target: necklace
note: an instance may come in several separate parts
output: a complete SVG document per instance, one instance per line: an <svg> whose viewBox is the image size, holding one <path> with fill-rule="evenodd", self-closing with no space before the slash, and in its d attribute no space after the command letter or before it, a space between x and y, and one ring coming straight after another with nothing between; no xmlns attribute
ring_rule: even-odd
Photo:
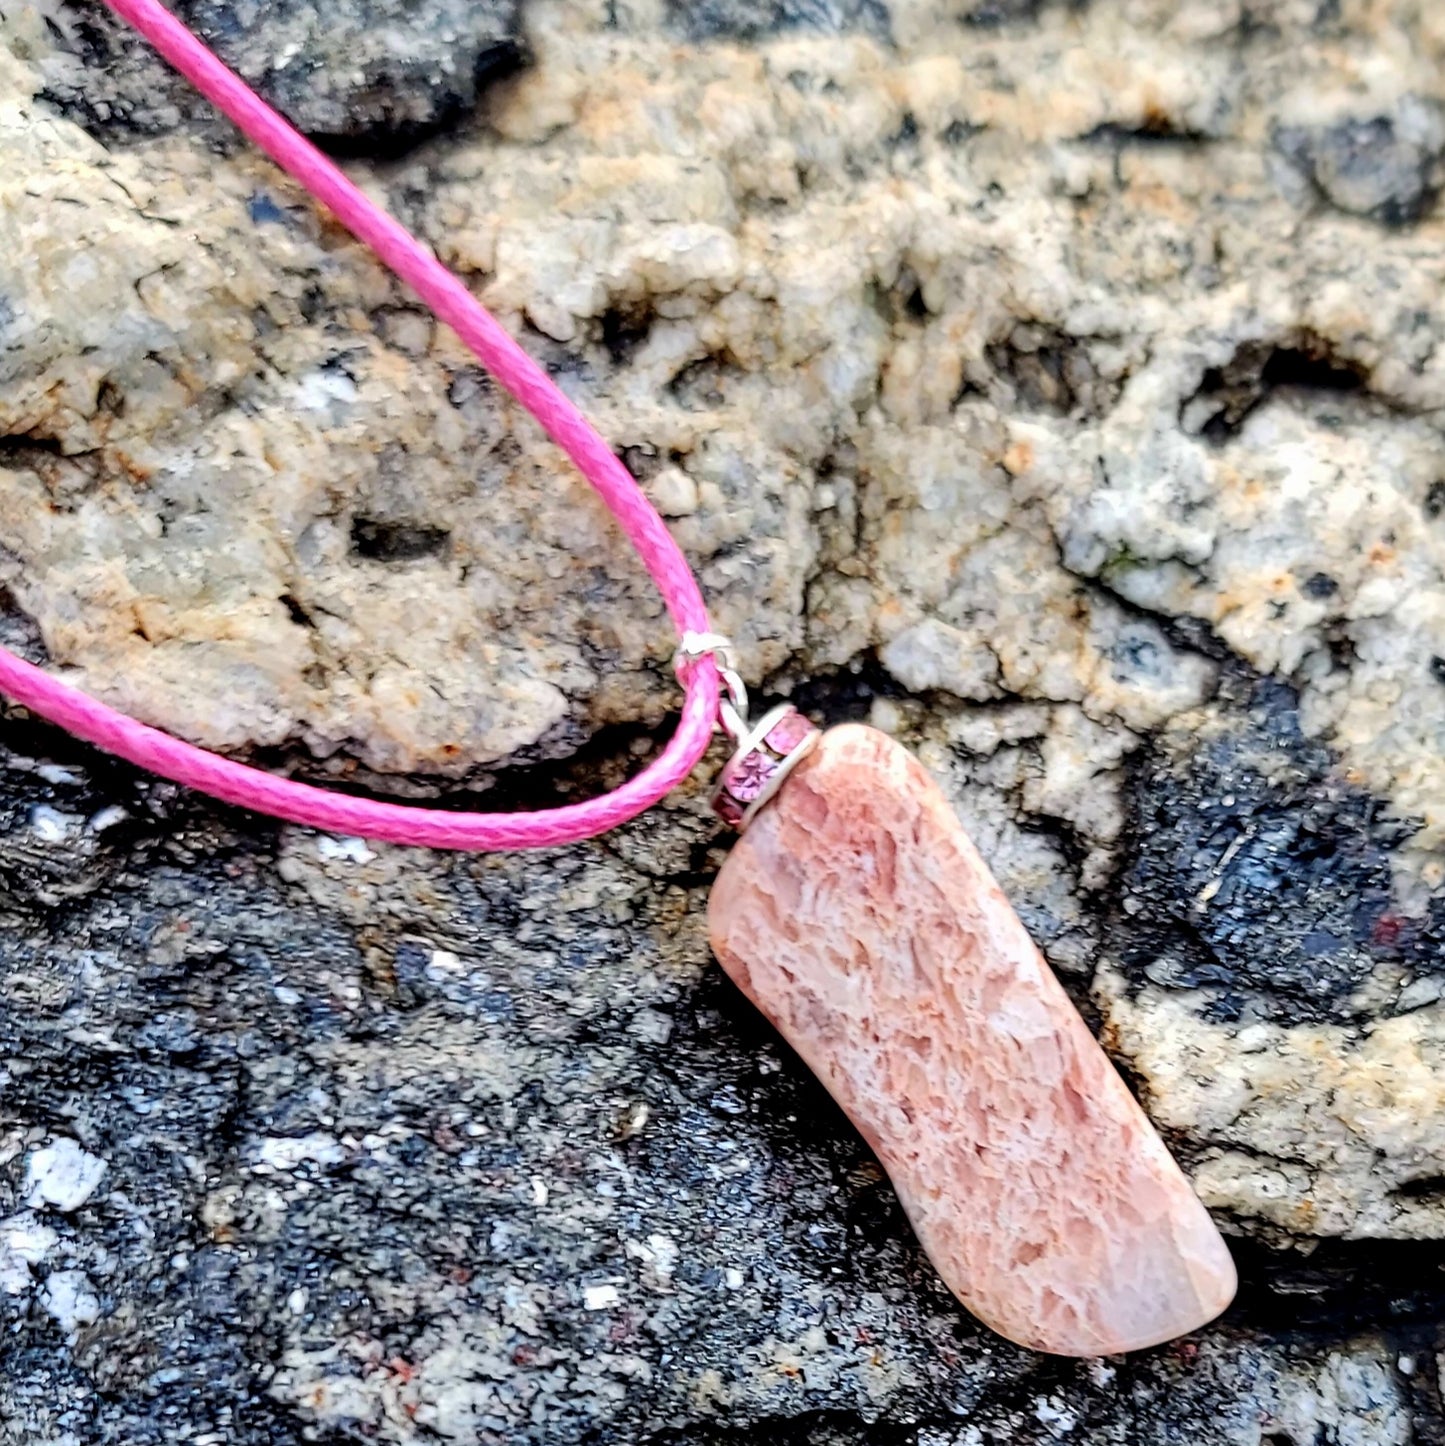
<svg viewBox="0 0 1445 1446"><path fill-rule="evenodd" d="M609 795L537 814L451 814L332 794L229 761L126 717L0 649L0 690L66 730L141 767L239 806L318 828L406 844L477 850L537 848L589 839L635 817L691 774L720 726L736 745L713 795L718 814L741 835L715 881L707 912L713 949L725 969L823 1081L880 1158L923 1245L947 1285L984 1323L1020 1344L1059 1354L1093 1356L1153 1345L1206 1324L1230 1302L1236 1278L1227 1248L1183 1175L1049 969L938 788L910 753L880 731L852 724L822 732L788 704L750 722L745 688L726 640L711 631L699 586L663 522L614 453L538 366L422 244L379 208L154 0L107 2L430 305L566 452L609 507L658 585L680 638L675 666L685 694L678 731L652 763Z"/></svg>

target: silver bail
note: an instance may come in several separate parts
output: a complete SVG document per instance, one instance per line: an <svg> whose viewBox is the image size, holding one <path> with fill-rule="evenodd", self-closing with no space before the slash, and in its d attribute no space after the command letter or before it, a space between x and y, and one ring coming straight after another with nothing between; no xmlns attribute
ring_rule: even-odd
<svg viewBox="0 0 1445 1446"><path fill-rule="evenodd" d="M719 722L735 743L739 743L748 735L748 697L745 684L736 667L736 651L730 639L718 633L686 631L683 635L673 659L674 672L678 672L685 665L710 654L716 659L725 694L719 704Z"/></svg>

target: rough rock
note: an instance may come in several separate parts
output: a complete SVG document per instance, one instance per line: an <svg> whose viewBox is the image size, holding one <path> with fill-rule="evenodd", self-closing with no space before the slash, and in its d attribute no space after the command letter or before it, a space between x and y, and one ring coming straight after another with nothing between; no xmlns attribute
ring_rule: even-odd
<svg viewBox="0 0 1445 1446"><path fill-rule="evenodd" d="M30 724L9 721L0 798L0 872L6 939L0 1031L0 1311L7 1351L0 1379L0 1442L151 1445L186 1438L259 1446L366 1440L555 1446L625 1442L981 1446L1068 1441L1226 1446L1401 1443L1442 1439L1434 1373L1445 1254L1428 1244L1406 1259L1370 1246L1324 1246L1309 1260L1240 1243L1245 1290L1225 1322L1178 1346L1104 1363L1050 1361L1001 1342L960 1310L926 1263L876 1162L816 1082L706 959L704 902L721 841L699 787L609 839L544 857L469 858L360 846L255 822L114 767ZM106 1170L102 1187L71 1212L24 1202L25 1174L58 1122ZM601 785L629 763L625 745L551 778L557 788Z"/></svg>
<svg viewBox="0 0 1445 1446"><path fill-rule="evenodd" d="M525 60L517 0L288 0L234 4L216 0L184 0L172 8L230 65L301 130L332 152L378 156L406 148L470 116L487 85ZM37 8L48 33L37 65L46 102L109 143L158 134L189 122L191 133L232 150L235 133L129 29L96 0L48 0Z"/></svg>
<svg viewBox="0 0 1445 1446"><path fill-rule="evenodd" d="M1241 1251L1239 1309L1194 1347L1095 1369L1045 1367L982 1336L934 1284L869 1158L803 1073L708 969L699 920L721 842L691 794L647 825L554 858L446 861L271 829L147 783L13 717L4 729L0 1299L7 1314L0 1428L18 1441L397 1439L760 1441L1309 1443L1440 1439L1437 1270L1445 1227L1445 1003L1440 970L1445 861L1445 238L1439 201L1445 14L1428 5L1071 3L713 6L706 36L665 0L531 0L526 9L409 10L352 72L338 62L361 7L234 11L239 59L355 159L352 173L420 231L594 416L668 516L757 692L881 727L917 749ZM0 634L114 703L204 743L356 787L522 804L596 785L651 746L676 701L661 606L584 488L410 296L89 9L0 4ZM69 1214L27 1197L29 1161L62 1138L107 1166L94 1193ZM535 64L480 91L474 61L524 33Z"/></svg>

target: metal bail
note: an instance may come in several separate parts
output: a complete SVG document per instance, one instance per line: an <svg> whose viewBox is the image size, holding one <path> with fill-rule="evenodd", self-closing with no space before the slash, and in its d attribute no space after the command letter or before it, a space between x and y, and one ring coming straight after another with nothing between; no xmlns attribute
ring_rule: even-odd
<svg viewBox="0 0 1445 1446"><path fill-rule="evenodd" d="M822 732L791 704L783 704L771 710L739 739L739 746L723 769L711 801L715 810L729 826L741 832L776 793L794 767L809 753Z"/></svg>
<svg viewBox="0 0 1445 1446"><path fill-rule="evenodd" d="M722 727L734 741L740 743L748 732L748 697L745 683L737 670L735 649L730 639L718 633L689 632L684 633L674 656L674 672L680 671L683 665L709 655L716 657L720 677L726 692L720 703L719 718Z"/></svg>

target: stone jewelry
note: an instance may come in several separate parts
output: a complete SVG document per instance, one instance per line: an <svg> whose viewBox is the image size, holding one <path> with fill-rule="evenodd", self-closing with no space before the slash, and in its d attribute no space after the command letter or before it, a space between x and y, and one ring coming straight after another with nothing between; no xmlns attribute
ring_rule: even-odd
<svg viewBox="0 0 1445 1446"><path fill-rule="evenodd" d="M1236 1288L1233 1261L1206 1211L1043 959L936 784L907 750L876 729L847 724L820 734L792 711L724 769L720 811L749 825L719 871L708 906L711 945L724 968L827 1086L883 1163L921 1243L949 1287L985 1324L1018 1343L1059 1354L1093 1356L1155 1345L1205 1324L1227 1306Z"/></svg>
<svg viewBox="0 0 1445 1446"><path fill-rule="evenodd" d="M42 717L141 767L234 804L326 830L409 844L485 851L550 846L591 838L635 817L690 775L720 725L736 744L713 797L718 814L742 835L720 870L707 908L712 946L721 964L825 1084L883 1163L922 1245L951 1291L988 1326L1025 1347L1087 1357L1151 1346L1203 1326L1227 1306L1236 1288L1233 1260L1208 1215L1035 946L936 785L909 752L878 730L851 724L822 733L789 704L749 723L746 691L725 639L711 632L699 586L662 520L610 448L545 374L432 253L371 201L155 0L106 0L203 93L421 296L565 450L612 511L658 585L681 639L675 666L686 693L678 731L650 766L603 798L531 814L446 813L332 794L223 759L114 711L1 649L0 689Z"/></svg>

